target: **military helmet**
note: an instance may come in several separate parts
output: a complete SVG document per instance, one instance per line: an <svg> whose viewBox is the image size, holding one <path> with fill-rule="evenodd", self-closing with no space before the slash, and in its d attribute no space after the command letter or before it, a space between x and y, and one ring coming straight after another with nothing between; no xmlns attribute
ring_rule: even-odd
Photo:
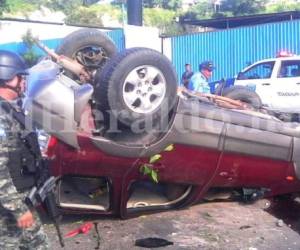
<svg viewBox="0 0 300 250"><path fill-rule="evenodd" d="M16 75L26 75L28 74L26 65L23 59L18 55L12 52L3 50L0 50L0 82L5 81L13 79Z"/></svg>

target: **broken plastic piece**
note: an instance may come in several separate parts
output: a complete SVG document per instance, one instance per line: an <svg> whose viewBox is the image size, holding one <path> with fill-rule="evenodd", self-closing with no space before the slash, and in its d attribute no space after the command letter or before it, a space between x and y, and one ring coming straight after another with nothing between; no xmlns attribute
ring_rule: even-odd
<svg viewBox="0 0 300 250"><path fill-rule="evenodd" d="M71 231L65 235L65 238L70 238L75 236L79 234L86 234L90 231L93 226L93 223L92 222L89 222L85 223L76 229Z"/></svg>

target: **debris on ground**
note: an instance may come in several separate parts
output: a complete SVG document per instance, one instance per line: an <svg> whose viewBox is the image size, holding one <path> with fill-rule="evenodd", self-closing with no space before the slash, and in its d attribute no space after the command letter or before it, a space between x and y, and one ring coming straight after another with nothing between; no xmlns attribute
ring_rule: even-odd
<svg viewBox="0 0 300 250"><path fill-rule="evenodd" d="M75 236L79 234L88 234L93 227L94 224L91 222L87 222L83 224L79 227L73 230L72 230L65 235L65 238L70 238Z"/></svg>
<svg viewBox="0 0 300 250"><path fill-rule="evenodd" d="M238 229L242 230L251 228L251 226L247 225L243 226L242 226Z"/></svg>
<svg viewBox="0 0 300 250"><path fill-rule="evenodd" d="M299 215L291 204L289 204L288 214L295 214L299 217L293 217L293 221L279 216L287 215L286 211L282 214L278 213L278 209L276 209L276 217L272 214L256 207L255 205L250 204L244 205L238 202L211 202L193 206L188 209L170 211L126 220L117 219L111 217L107 219L100 216L75 215L65 216L61 224L62 232L68 232L75 229L74 221L81 220L97 222L98 229L101 234L101 244L100 246L100 238L93 229L88 235L80 234L75 237L66 239L66 248L61 248L58 241L55 229L48 224L43 225L52 245L50 249L61 250L72 250L76 249L85 250L141 250L146 248L139 247L134 244L137 239L143 239L148 237L166 239L174 244L161 248L167 250L196 250L201 249L218 250L222 249L239 250L268 250L281 249L300 250L300 228L296 226L300 224ZM287 207L286 202L282 202L282 207ZM278 222L282 227L276 226ZM289 223L293 227L288 227Z"/></svg>
<svg viewBox="0 0 300 250"><path fill-rule="evenodd" d="M135 241L135 246L137 246L147 248L156 248L163 247L171 245L174 243L167 240L160 238L145 238L143 239L139 239Z"/></svg>
<svg viewBox="0 0 300 250"><path fill-rule="evenodd" d="M284 224L283 220L278 220L276 224L278 227L283 227L284 225Z"/></svg>

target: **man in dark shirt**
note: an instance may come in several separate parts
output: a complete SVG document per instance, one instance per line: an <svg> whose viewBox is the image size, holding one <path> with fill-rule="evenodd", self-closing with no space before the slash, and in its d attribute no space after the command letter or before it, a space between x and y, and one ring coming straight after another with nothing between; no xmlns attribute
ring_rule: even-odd
<svg viewBox="0 0 300 250"><path fill-rule="evenodd" d="M186 65L185 63L185 71L182 75L181 80L181 85L182 85L187 88L188 88L188 85L192 76L193 76L193 73L191 69L191 65L187 63Z"/></svg>

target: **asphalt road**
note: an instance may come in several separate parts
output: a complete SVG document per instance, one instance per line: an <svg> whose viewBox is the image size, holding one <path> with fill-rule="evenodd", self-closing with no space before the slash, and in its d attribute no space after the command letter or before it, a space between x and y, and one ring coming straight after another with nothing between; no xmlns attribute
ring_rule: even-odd
<svg viewBox="0 0 300 250"><path fill-rule="evenodd" d="M135 240L151 237L161 238L173 243L173 245L157 249L228 249L232 250L237 249L242 250L283 249L300 250L300 203L288 200L283 200L273 203L274 205L267 211L262 210L258 205L247 205L234 202L215 202L200 204L184 210L167 212L138 217L133 219L123 220L115 218L108 218L81 216L65 216L62 223L62 231L65 234L72 230L77 228L85 222L90 221L97 223L100 237L100 246L95 227L93 227L88 234L81 234L71 238L65 239L66 249L106 249L120 249L124 250L131 249L146 249L135 246ZM59 244L54 227L50 224L45 224L45 228L52 245L52 249L62 249Z"/></svg>

